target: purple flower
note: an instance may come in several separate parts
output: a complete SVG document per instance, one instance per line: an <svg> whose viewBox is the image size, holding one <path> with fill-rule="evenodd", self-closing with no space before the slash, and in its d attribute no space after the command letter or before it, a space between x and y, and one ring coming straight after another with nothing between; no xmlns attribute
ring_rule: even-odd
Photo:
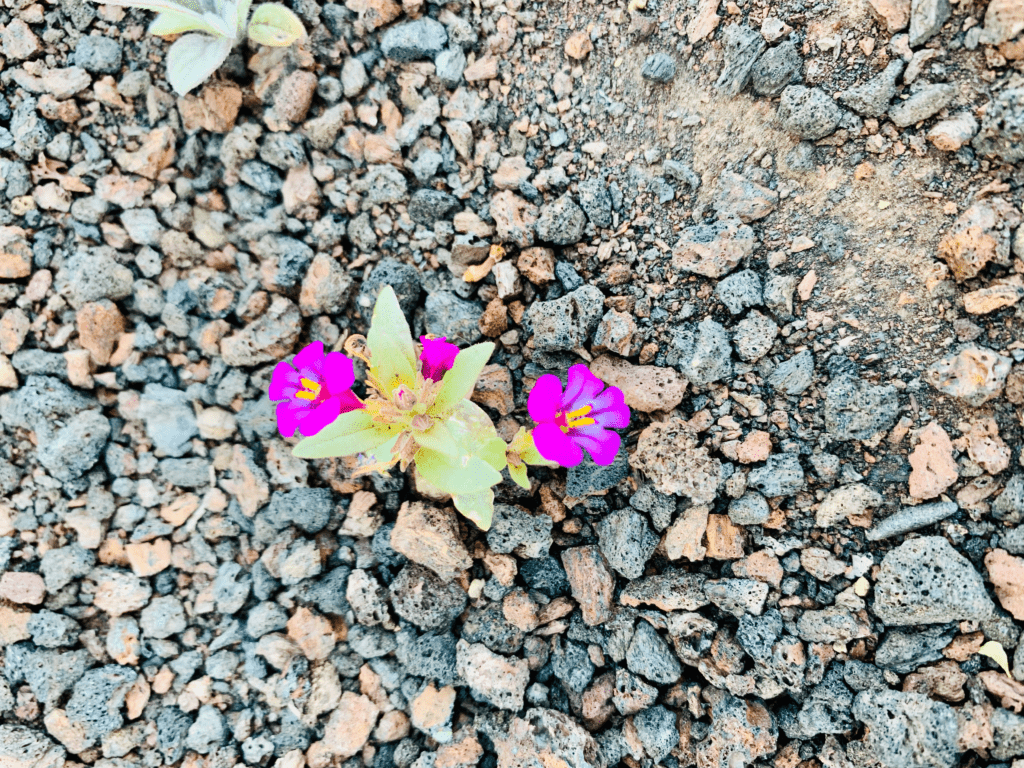
<svg viewBox="0 0 1024 768"><path fill-rule="evenodd" d="M325 356L323 342L317 341L307 346L296 355L291 364L281 361L274 369L268 392L271 401L284 400L275 407L279 432L283 437L293 437L297 428L304 437L312 436L330 424L342 413L363 408L363 403L350 391L355 379L353 361L339 352L331 352Z"/></svg>
<svg viewBox="0 0 1024 768"><path fill-rule="evenodd" d="M567 387L564 392L557 376L548 373L539 378L530 393L528 401L529 413L537 425L533 431L533 439L538 452L546 459L567 467L577 466L583 459L582 449L586 449L596 464L608 466L613 463L621 444L621 437L610 428L624 428L629 425L630 411L625 404L622 391L615 387L607 387L583 365L574 365L568 369Z"/></svg>
<svg viewBox="0 0 1024 768"><path fill-rule="evenodd" d="M446 337L432 339L425 336L421 336L422 351L420 357L422 364L421 371L424 378L440 382L445 373L452 368L459 349L457 345L446 342Z"/></svg>

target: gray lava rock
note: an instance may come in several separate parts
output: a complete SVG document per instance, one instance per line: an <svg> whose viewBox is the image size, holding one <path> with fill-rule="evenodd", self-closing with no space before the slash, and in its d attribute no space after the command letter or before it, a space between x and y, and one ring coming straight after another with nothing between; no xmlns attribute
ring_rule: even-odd
<svg viewBox="0 0 1024 768"><path fill-rule="evenodd" d="M738 95L749 82L752 69L766 47L766 42L763 36L757 31L744 24L732 24L725 28L721 36L724 52L724 65L715 86L725 96L730 97Z"/></svg>
<svg viewBox="0 0 1024 768"><path fill-rule="evenodd" d="M582 346L591 338L604 312L604 296L597 286L585 285L556 300L532 303L526 315L533 329L535 350L540 352L571 351Z"/></svg>
<svg viewBox="0 0 1024 768"><path fill-rule="evenodd" d="M233 561L220 564L213 586L213 594L218 612L226 616L236 613L243 607L251 591L252 579L243 570L241 565Z"/></svg>
<svg viewBox="0 0 1024 768"><path fill-rule="evenodd" d="M641 69L641 73L644 78L659 83L668 83L672 81L676 74L676 64L674 59L670 54L662 52L658 52L647 57Z"/></svg>
<svg viewBox="0 0 1024 768"><path fill-rule="evenodd" d="M140 626L145 634L151 638L163 639L184 631L188 625L183 605L177 597L171 596L161 596L151 600L141 613Z"/></svg>
<svg viewBox="0 0 1024 768"><path fill-rule="evenodd" d="M633 672L655 683L664 684L672 684L678 680L682 672L681 665L667 643L661 637L657 631L645 620L640 620L637 625L626 655L627 666Z"/></svg>
<svg viewBox="0 0 1024 768"><path fill-rule="evenodd" d="M887 689L888 685L884 673L873 664L851 659L847 659L844 664L843 677L846 684L857 693L871 689Z"/></svg>
<svg viewBox="0 0 1024 768"><path fill-rule="evenodd" d="M888 632L876 650L874 663L879 668L891 670L898 674L905 675L924 665L942 658L942 650L949 645L956 633L957 627L955 623L906 631L894 630Z"/></svg>
<svg viewBox="0 0 1024 768"><path fill-rule="evenodd" d="M769 375L767 380L770 386L777 391L790 396L800 395L812 384L814 375L814 359L810 350L804 350L778 365L773 372Z"/></svg>
<svg viewBox="0 0 1024 768"><path fill-rule="evenodd" d="M160 709L156 717L157 747L163 755L165 764L171 764L177 762L184 756L185 748L185 741L192 722L191 718L176 706L168 706Z"/></svg>
<svg viewBox="0 0 1024 768"><path fill-rule="evenodd" d="M1011 712L1004 708L997 708L991 715L994 745L991 751L992 758L999 760L1008 760L1019 757L1024 753L1024 717Z"/></svg>
<svg viewBox="0 0 1024 768"><path fill-rule="evenodd" d="M731 347L728 333L722 325L708 317L696 325L689 325L674 333L666 359L669 365L676 367L690 383L696 386L703 386L715 381L728 380L732 375Z"/></svg>
<svg viewBox="0 0 1024 768"><path fill-rule="evenodd" d="M450 633L428 633L418 636L412 628L405 628L395 635L397 640L396 657L408 674L414 676L436 681L440 685L450 685L455 680L456 670L456 638Z"/></svg>
<svg viewBox="0 0 1024 768"><path fill-rule="evenodd" d="M778 111L778 117L784 129L804 139L817 140L829 135L834 132L842 117L842 110L831 97L819 88L809 88L797 85L786 87L782 93Z"/></svg>
<svg viewBox="0 0 1024 768"><path fill-rule="evenodd" d="M374 304L381 289L385 286L391 286L398 299L400 306L407 317L411 317L414 310L418 307L421 290L421 282L419 272L416 268L393 259L385 258L376 265L369 277L364 280L357 299L356 304L364 321L368 325L371 319Z"/></svg>
<svg viewBox="0 0 1024 768"><path fill-rule="evenodd" d="M909 43L911 47L917 47L922 45L939 32L942 26L951 15L951 8L948 0L912 0L909 30Z"/></svg>
<svg viewBox="0 0 1024 768"><path fill-rule="evenodd" d="M429 17L425 17L389 27L381 39L381 51L385 57L403 63L423 59L432 59L442 52L448 40L448 35L444 25Z"/></svg>
<svg viewBox="0 0 1024 768"><path fill-rule="evenodd" d="M458 200L448 193L433 189L421 189L414 192L408 204L408 214L417 223L431 228L437 221L446 219L461 206Z"/></svg>
<svg viewBox="0 0 1024 768"><path fill-rule="evenodd" d="M932 525L951 516L957 512L959 506L954 502L941 502L913 507L906 507L881 521L873 528L866 532L866 538L871 541L877 541L906 533Z"/></svg>
<svg viewBox="0 0 1024 768"><path fill-rule="evenodd" d="M541 240L562 246L573 245L582 239L587 219L584 212L569 195L565 194L551 203L547 203L542 206L535 226L537 235Z"/></svg>
<svg viewBox="0 0 1024 768"><path fill-rule="evenodd" d="M254 243L253 253L261 259L265 270L271 265L275 266L271 280L271 287L280 290L289 290L299 285L307 273L315 255L313 249L301 241L294 238L275 234L267 234Z"/></svg>
<svg viewBox="0 0 1024 768"><path fill-rule="evenodd" d="M79 38L76 44L73 56L73 65L95 74L118 74L121 68L122 60L122 45L117 39L111 37L98 35L87 35Z"/></svg>
<svg viewBox="0 0 1024 768"><path fill-rule="evenodd" d="M109 733L122 727L124 720L121 710L126 695L139 676L131 668L118 665L107 665L87 671L75 685L73 693L66 706L66 713L69 721L82 727L85 739L90 745L100 740Z"/></svg>
<svg viewBox="0 0 1024 768"><path fill-rule="evenodd" d="M1024 160L1024 88L1013 88L1000 91L987 107L981 122L981 129L972 142L973 148L980 154L986 157L996 158L1008 163L1017 163Z"/></svg>
<svg viewBox="0 0 1024 768"><path fill-rule="evenodd" d="M97 560L94 552L85 549L75 542L67 546L56 549L52 549L43 554L40 564L40 571L43 575L47 591L52 594L58 591L74 580L85 577L91 570Z"/></svg>
<svg viewBox="0 0 1024 768"><path fill-rule="evenodd" d="M852 711L855 718L867 726L866 745L875 758L884 765L904 768L953 768L959 757L957 746L957 718L954 710L946 704L934 701L923 695L889 690L869 690L858 694L854 701Z"/></svg>
<svg viewBox="0 0 1024 768"><path fill-rule="evenodd" d="M484 310L478 303L464 300L446 290L428 294L425 304L424 322L427 333L448 338L449 342L465 345L474 343L482 337L479 327L479 322Z"/></svg>
<svg viewBox="0 0 1024 768"><path fill-rule="evenodd" d="M748 476L748 486L755 488L767 497L775 497L792 495L803 489L806 485L803 468L796 453L771 454L765 465L752 470Z"/></svg>
<svg viewBox="0 0 1024 768"><path fill-rule="evenodd" d="M628 579L638 579L643 575L646 563L659 543L659 538L650 530L644 517L631 508L625 508L611 513L595 525L599 538L599 546L603 555L613 569Z"/></svg>
<svg viewBox="0 0 1024 768"><path fill-rule="evenodd" d="M317 533L327 525L335 506L332 490L324 488L297 488L290 491L275 491L271 497L270 503L266 511L267 520L278 530L285 528L293 524L307 533Z"/></svg>
<svg viewBox="0 0 1024 768"><path fill-rule="evenodd" d="M616 457L613 463L609 465L598 465L586 454L582 462L568 470L566 491L569 496L576 497L582 497L598 493L616 486L629 475L628 455L624 452L620 452Z"/></svg>
<svg viewBox="0 0 1024 768"><path fill-rule="evenodd" d="M110 422L99 411L91 410L77 414L49 440L44 443L37 452L37 458L53 477L66 482L80 477L94 465L103 451L111 432Z"/></svg>
<svg viewBox="0 0 1024 768"><path fill-rule="evenodd" d="M226 722L220 711L214 706L208 704L200 707L196 720L189 727L185 741L186 747L200 754L208 754L223 742L226 732Z"/></svg>
<svg viewBox="0 0 1024 768"><path fill-rule="evenodd" d="M551 658L552 670L555 676L569 692L577 696L583 693L592 680L595 668L586 649L582 645L556 635L553 640Z"/></svg>
<svg viewBox="0 0 1024 768"><path fill-rule="evenodd" d="M722 301L730 313L734 315L738 314L748 307L759 306L763 302L761 281L757 274L751 270L742 270L720 280L715 290L716 297Z"/></svg>
<svg viewBox="0 0 1024 768"><path fill-rule="evenodd" d="M439 79L449 88L457 88L461 82L467 63L466 57L461 48L456 47L443 50L434 59L435 71Z"/></svg>
<svg viewBox="0 0 1024 768"><path fill-rule="evenodd" d="M885 114L897 92L896 81L902 73L905 67L903 60L897 59L889 64L884 70L860 85L846 90L839 95L839 100L847 106L862 115L868 117L877 117Z"/></svg>
<svg viewBox="0 0 1024 768"><path fill-rule="evenodd" d="M743 360L749 362L755 362L759 360L770 351L779 332L779 327L772 319L753 309L747 316L737 324L733 330L733 343L739 357Z"/></svg>
<svg viewBox="0 0 1024 768"><path fill-rule="evenodd" d="M676 719L676 714L662 706L658 705L637 714L633 719L633 724L648 756L656 763L663 761L679 744L680 734Z"/></svg>
<svg viewBox="0 0 1024 768"><path fill-rule="evenodd" d="M924 120L935 114L951 103L956 94L955 86L944 84L933 84L923 86L917 90L906 100L893 105L889 110L889 117L893 123L900 127L908 127Z"/></svg>
<svg viewBox="0 0 1024 768"><path fill-rule="evenodd" d="M570 590L570 585L564 568L556 558L546 556L527 560L519 564L519 574L531 590L535 590L551 598L568 595Z"/></svg>
<svg viewBox="0 0 1024 768"><path fill-rule="evenodd" d="M16 686L23 682L27 684L38 702L47 712L57 706L66 691L70 690L83 675L89 665L95 661L85 649L61 653L53 650L35 650L31 643L17 643L6 648L4 675L11 686Z"/></svg>
<svg viewBox="0 0 1024 768"><path fill-rule="evenodd" d="M191 404L191 398L183 391L152 383L146 385L138 408L138 414L145 422L147 434L153 441L155 447L171 457L179 457L191 450L191 439L199 435L195 412Z"/></svg>
<svg viewBox="0 0 1024 768"><path fill-rule="evenodd" d="M895 423L899 407L897 391L892 385L870 385L849 374L840 374L826 387L824 413L826 430L830 437L840 441L865 440L879 432L888 431Z"/></svg>
<svg viewBox="0 0 1024 768"><path fill-rule="evenodd" d="M471 608L467 613L461 629L461 638L471 643L481 643L496 653L511 655L517 653L523 646L525 634L505 619L501 603L496 601L481 608Z"/></svg>
<svg viewBox="0 0 1024 768"><path fill-rule="evenodd" d="M369 659L383 657L395 651L397 647L396 634L379 626L367 626L360 624L355 624L350 629L346 640L353 652L364 659Z"/></svg>
<svg viewBox="0 0 1024 768"><path fill-rule="evenodd" d="M612 226L613 220L612 200L606 184L600 178L592 178L578 183L577 192L580 205L587 217L595 227L606 228Z"/></svg>
<svg viewBox="0 0 1024 768"><path fill-rule="evenodd" d="M770 510L765 497L754 491L747 491L743 496L730 502L728 512L730 520L737 525L760 525L767 521L770 516Z"/></svg>
<svg viewBox="0 0 1024 768"><path fill-rule="evenodd" d="M464 610L467 600L466 594L457 584L444 582L430 570L409 562L400 572L389 588L392 603L399 616L425 630L447 629Z"/></svg>
<svg viewBox="0 0 1024 768"><path fill-rule="evenodd" d="M766 583L751 579L733 578L708 581L704 586L704 591L707 598L718 607L738 618L747 613L758 615L762 613L768 592L768 587Z"/></svg>
<svg viewBox="0 0 1024 768"><path fill-rule="evenodd" d="M649 515L656 530L661 531L668 527L675 513L675 501L673 497L658 491L651 485L644 485L628 500L631 506Z"/></svg>
<svg viewBox="0 0 1024 768"><path fill-rule="evenodd" d="M111 254L110 249L104 248L77 251L64 265L58 273L55 282L55 288L77 309L84 304L106 298L115 301L129 297L133 291L134 275L130 269L118 263Z"/></svg>
<svg viewBox="0 0 1024 768"><path fill-rule="evenodd" d="M48 648L71 646L77 643L80 626L73 618L44 609L30 617L26 627L31 636L33 642L39 647Z"/></svg>
<svg viewBox="0 0 1024 768"><path fill-rule="evenodd" d="M492 525L486 535L488 544L491 550L499 554L514 553L523 559L547 557L552 542L552 519L544 514L531 514L522 507L495 503Z"/></svg>
<svg viewBox="0 0 1024 768"><path fill-rule="evenodd" d="M802 78L802 60L792 40L787 40L777 46L764 52L756 62L751 72L752 87L756 93L762 96L773 97L778 96L789 85L799 83Z"/></svg>
<svg viewBox="0 0 1024 768"><path fill-rule="evenodd" d="M779 610L772 609L759 616L745 614L739 618L739 623L736 632L736 639L751 658L757 661L767 661L771 655L773 645L783 633L783 621Z"/></svg>
<svg viewBox="0 0 1024 768"><path fill-rule="evenodd" d="M969 561L956 551L944 537L935 536L911 539L888 553L883 560L875 588L874 614L889 626L943 623L964 620L985 620L993 614L994 606L985 588L982 578Z"/></svg>
<svg viewBox="0 0 1024 768"><path fill-rule="evenodd" d="M822 734L834 734L843 733L853 728L853 721L850 710L854 700L853 694L843 681L841 666L833 665L829 669L821 683L813 688L796 717L797 729L787 730L787 734L793 738L809 739Z"/></svg>
<svg viewBox="0 0 1024 768"><path fill-rule="evenodd" d="M1008 480L1003 490L992 505L992 514L996 519L1006 522L1016 524L1024 520L1024 474L1017 474Z"/></svg>
<svg viewBox="0 0 1024 768"><path fill-rule="evenodd" d="M277 603L269 602L263 602L250 609L246 621L246 634L250 637L257 639L265 635L285 628L288 618L287 612Z"/></svg>

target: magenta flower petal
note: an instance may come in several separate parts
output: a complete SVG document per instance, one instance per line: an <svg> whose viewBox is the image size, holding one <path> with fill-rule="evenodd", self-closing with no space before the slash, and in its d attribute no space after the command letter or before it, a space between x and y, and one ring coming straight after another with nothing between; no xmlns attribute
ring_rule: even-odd
<svg viewBox="0 0 1024 768"><path fill-rule="evenodd" d="M329 389L332 395L351 388L355 381L354 364L352 360L339 352L331 352L326 356L323 367L324 382Z"/></svg>
<svg viewBox="0 0 1024 768"><path fill-rule="evenodd" d="M630 418L630 410L624 402L624 396L621 390L615 387L609 387L593 400L594 410L590 415L601 425L608 428L624 428L628 426Z"/></svg>
<svg viewBox="0 0 1024 768"><path fill-rule="evenodd" d="M602 381L592 374L586 366L579 364L569 368L567 379L567 385L565 393L562 399L562 404L565 409L571 411L588 404L600 391L604 385Z"/></svg>
<svg viewBox="0 0 1024 768"><path fill-rule="evenodd" d="M364 404L350 389L336 396L340 404L340 413L344 413L364 408Z"/></svg>
<svg viewBox="0 0 1024 768"><path fill-rule="evenodd" d="M333 422L341 414L341 402L339 397L331 397L307 412L305 417L299 422L299 430L304 437L311 437Z"/></svg>
<svg viewBox="0 0 1024 768"><path fill-rule="evenodd" d="M538 451L546 460L555 462L564 467L572 467L578 465L582 460L583 455L579 446L553 422L546 422L537 425L533 431L533 440Z"/></svg>
<svg viewBox="0 0 1024 768"><path fill-rule="evenodd" d="M321 362L322 364L324 346L322 341L315 341L304 348L296 355L292 362L293 366L302 372L302 369L308 368L319 369Z"/></svg>
<svg viewBox="0 0 1024 768"><path fill-rule="evenodd" d="M275 366L268 390L269 399L276 401L293 396L295 390L299 388L301 375L289 363L282 361Z"/></svg>
<svg viewBox="0 0 1024 768"><path fill-rule="evenodd" d="M612 465L621 446L621 436L616 432L591 425L591 426L573 430L570 435L574 442L579 445L588 452L595 463L603 466Z"/></svg>
<svg viewBox="0 0 1024 768"><path fill-rule="evenodd" d="M422 347L420 358L422 363L421 372L425 379L440 381L445 373L452 368L459 349L457 345L447 342L445 337L433 339L421 335L420 340Z"/></svg>
<svg viewBox="0 0 1024 768"><path fill-rule="evenodd" d="M275 411L277 420L279 433L285 438L289 438L293 437L301 419L301 415L305 415L306 410L296 407L293 401L286 401L278 404Z"/></svg>
<svg viewBox="0 0 1024 768"><path fill-rule="evenodd" d="M562 394L562 387L558 377L552 374L544 374L536 381L528 397L528 410L532 419L538 423L554 421L557 411L561 408Z"/></svg>

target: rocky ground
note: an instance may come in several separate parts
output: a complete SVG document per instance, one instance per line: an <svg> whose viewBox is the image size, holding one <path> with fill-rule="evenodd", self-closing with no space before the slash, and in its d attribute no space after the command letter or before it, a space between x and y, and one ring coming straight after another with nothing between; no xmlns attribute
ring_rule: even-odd
<svg viewBox="0 0 1024 768"><path fill-rule="evenodd" d="M163 79L167 42L144 35L151 14L74 0L7 0L0 12L0 623L0 763L4 768L277 765L461 768L468 766L886 768L1019 765L1024 753L1024 501L1024 73L1024 7L1016 0L683 1L449 3L294 0L310 38L292 49L238 49L206 88L179 100ZM538 472L531 493L503 484L493 527L485 535L401 476L353 478L356 460L298 461L277 433L265 390L274 364L313 339L336 347L364 328L380 286L394 286L416 330L498 347L475 395L508 439L524 423L531 383L580 360L624 391L635 416L615 465Z"/></svg>

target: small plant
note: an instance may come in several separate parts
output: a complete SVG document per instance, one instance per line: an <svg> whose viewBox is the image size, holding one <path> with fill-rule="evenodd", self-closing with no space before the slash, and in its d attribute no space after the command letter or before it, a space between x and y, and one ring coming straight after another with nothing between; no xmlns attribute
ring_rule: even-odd
<svg viewBox="0 0 1024 768"><path fill-rule="evenodd" d="M277 3L269 3L258 6L249 19L249 12L252 0L93 0L99 3L152 10L158 13L148 29L150 34L161 36L196 32L205 34L185 34L172 44L167 54L167 79L178 95L184 95L202 83L221 66L237 43L246 36L259 44L282 47L290 45L306 34L300 19L286 7Z"/></svg>
<svg viewBox="0 0 1024 768"><path fill-rule="evenodd" d="M583 365L570 367L565 392L557 376L547 374L539 378L529 398L529 412L538 425L531 433L522 427L507 446L483 409L469 399L495 345L489 341L461 350L443 338L420 337L419 354L394 291L386 286L378 296L367 337L353 336L346 341L345 351L366 363L366 399L360 400L351 390L355 380L353 359L336 351L325 354L321 341L308 345L290 362L280 362L274 369L268 393L271 400L280 401L276 407L279 432L289 438L297 431L304 437L293 450L295 457L320 458L362 454L370 459L357 473L413 469L418 490L434 496L450 495L457 510L485 531L491 526L495 485L501 482L504 468L519 486L530 489L526 466L574 466L581 463L585 449L598 464L612 464L622 441L611 429L629 426L629 410L619 389L606 386Z"/></svg>

